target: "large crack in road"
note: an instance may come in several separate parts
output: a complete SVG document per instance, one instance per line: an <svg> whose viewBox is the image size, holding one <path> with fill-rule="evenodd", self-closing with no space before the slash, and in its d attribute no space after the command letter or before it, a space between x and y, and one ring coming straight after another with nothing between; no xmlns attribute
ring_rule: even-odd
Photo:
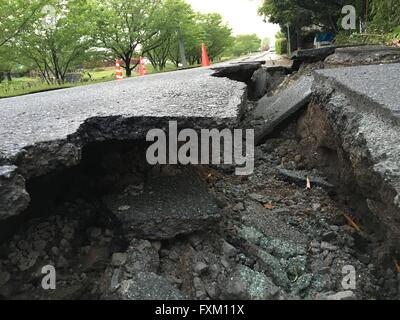
<svg viewBox="0 0 400 320"><path fill-rule="evenodd" d="M122 88L104 86L73 92L68 90L50 94L53 99L45 107L46 95L2 100L0 112L7 143L1 146L2 161L0 203L3 241L0 247L0 297L11 299L281 299L351 299L400 298L399 278L395 268L398 240L396 216L398 208L391 206L396 197L391 184L396 178L396 172L380 181L380 187L372 190L362 182L379 173L379 147L375 158L368 153L368 135L364 135L361 144L345 142L354 138L354 130L360 134L366 121L380 121L373 112L355 122L347 117L353 110L335 110L337 102L350 108L353 104L344 102L342 87L333 87L329 81L322 80L314 87L312 96L307 94L296 99L263 98L273 102L274 117L260 118L263 100L254 101L260 90L256 83L250 91L250 101L246 100L247 86L260 77L260 64L250 63L218 70L220 78L213 77L210 70L187 71L177 74L176 90L166 91L160 79L146 79L156 87L149 93L137 80L123 82ZM255 173L248 177L234 176L232 166L148 166L145 157L147 144L144 139L147 130L155 127L166 128L169 120L177 120L181 128L228 128L253 126L262 133L256 151ZM57 291L44 291L41 286L41 266L51 264L57 268ZM343 279L349 267L356 272L357 287L353 290L343 287ZM93 94L98 89L107 90L114 99L103 101ZM394 123L389 136L397 142L398 130ZM394 167L399 165L394 154L386 157ZM371 163L356 160L355 154L363 154ZM76 110L82 99L89 102L87 108ZM279 104L293 103L291 110L280 109ZM123 90L129 98L124 102L116 90ZM298 93L296 85L283 95ZM22 123L10 123L18 115ZM348 134L346 122L354 125ZM48 118L40 117L48 109ZM134 109L141 104L149 108ZM62 122L69 118L67 128ZM274 67L270 72L282 72ZM220 76L228 76L237 82Z"/></svg>

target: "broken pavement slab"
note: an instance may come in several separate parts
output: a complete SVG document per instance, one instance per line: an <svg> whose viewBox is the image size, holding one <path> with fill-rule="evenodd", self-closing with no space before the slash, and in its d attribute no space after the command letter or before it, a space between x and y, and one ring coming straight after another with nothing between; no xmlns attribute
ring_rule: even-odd
<svg viewBox="0 0 400 320"><path fill-rule="evenodd" d="M335 53L327 57L325 61L325 65L344 66L367 65L373 64L392 63L400 63L400 48L390 47L382 45L368 45L366 46L360 46L350 47L336 48Z"/></svg>
<svg viewBox="0 0 400 320"><path fill-rule="evenodd" d="M340 68L328 70L320 70L314 72L315 83L312 101L308 110L310 115L315 114L311 108L318 108L325 115L332 132L337 138L338 147L336 164L339 178L348 177L350 172L353 179L349 188L356 185L359 193L363 195L366 207L383 228L387 241L381 250L391 251L398 247L400 240L400 124L400 91L395 88L400 82L400 64L384 64L367 66ZM349 181L341 180L341 188L342 192ZM315 131L315 135L322 136L327 133ZM347 196L351 197L352 193L348 192ZM337 148L333 144L330 148ZM317 118L310 121L318 121Z"/></svg>
<svg viewBox="0 0 400 320"><path fill-rule="evenodd" d="M200 230L209 228L217 224L221 217L219 209L216 202L209 192L206 183L195 174L191 168L184 168L174 176L161 176L155 175L149 178L145 185L144 192L133 196L129 194L124 196L116 195L107 197L106 202L110 210L119 220L126 233L141 239L159 240L172 239L178 235L187 234Z"/></svg>
<svg viewBox="0 0 400 320"><path fill-rule="evenodd" d="M16 166L21 178L27 181L34 177L42 176L50 172L79 164L83 147L92 142L110 140L144 140L149 129L168 127L168 121L178 121L178 126L183 128L204 129L234 128L238 123L246 104L247 94L247 87L245 83L214 76L215 70L199 68L116 81L4 99L0 99L0 166ZM19 214L26 206L17 206L11 212L1 206L0 219Z"/></svg>
<svg viewBox="0 0 400 320"><path fill-rule="evenodd" d="M264 123L256 127L255 138L256 144L260 143L264 139L274 131L280 124L298 111L310 102L311 94L311 90L313 81L313 77L303 77L294 84L279 94L271 97L266 96L260 100L252 114L252 118L257 120L260 119Z"/></svg>

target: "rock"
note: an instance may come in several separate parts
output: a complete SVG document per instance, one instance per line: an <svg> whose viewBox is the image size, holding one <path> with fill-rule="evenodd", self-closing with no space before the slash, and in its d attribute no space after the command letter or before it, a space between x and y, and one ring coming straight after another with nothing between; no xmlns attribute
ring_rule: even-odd
<svg viewBox="0 0 400 320"><path fill-rule="evenodd" d="M322 236L322 240L326 242L328 241L332 241L332 240L336 239L336 233L332 231L327 231L329 232L325 232Z"/></svg>
<svg viewBox="0 0 400 320"><path fill-rule="evenodd" d="M273 279L276 284L287 289L290 285L290 282L284 269L276 258L263 250L259 250L257 254L259 259L258 261L261 268L265 273Z"/></svg>
<svg viewBox="0 0 400 320"><path fill-rule="evenodd" d="M142 238L150 240L164 240L171 239L179 235L191 234L197 231L206 230L219 223L221 215L217 204L213 196L209 193L207 184L195 173L193 168L185 167L175 176L170 177L160 176L150 176L146 186L147 190L153 190L150 192L145 192L139 196L125 195L113 195L106 197L106 203L109 208L120 221L124 231L136 238ZM130 209L122 212L118 209L122 204L130 206Z"/></svg>
<svg viewBox="0 0 400 320"><path fill-rule="evenodd" d="M25 180L22 176L17 173L17 166L0 166L0 220L3 220L19 214L28 207L30 201L30 197L25 188Z"/></svg>
<svg viewBox="0 0 400 320"><path fill-rule="evenodd" d="M158 252L161 250L162 244L160 241L155 241L151 242L151 243L154 249Z"/></svg>
<svg viewBox="0 0 400 320"><path fill-rule="evenodd" d="M268 300L276 298L279 292L279 288L276 287L270 278L243 265L238 265L234 273L230 275L225 286L224 287L223 298L229 300L235 299L242 300Z"/></svg>
<svg viewBox="0 0 400 320"><path fill-rule="evenodd" d="M327 299L330 300L355 300L356 298L356 294L355 296L354 292L349 290L350 291L343 291L336 293L337 294L327 296Z"/></svg>
<svg viewBox="0 0 400 320"><path fill-rule="evenodd" d="M122 206L118 207L118 211L120 211L121 212L130 210L131 207L127 205Z"/></svg>
<svg viewBox="0 0 400 320"><path fill-rule="evenodd" d="M63 238L60 242L60 247L64 249L69 247L70 246L68 241L67 240Z"/></svg>
<svg viewBox="0 0 400 320"><path fill-rule="evenodd" d="M245 210L245 207L243 203L241 202L237 203L232 209L235 211L241 211Z"/></svg>
<svg viewBox="0 0 400 320"><path fill-rule="evenodd" d="M57 268L67 268L69 265L69 263L67 259L62 255L60 255L56 265Z"/></svg>
<svg viewBox="0 0 400 320"><path fill-rule="evenodd" d="M126 253L114 253L112 257L112 263L111 261L112 266L117 267L124 265L127 259L127 257Z"/></svg>
<svg viewBox="0 0 400 320"><path fill-rule="evenodd" d="M237 253L237 249L229 243L224 240L223 241L222 250L224 255L228 257L232 257Z"/></svg>
<svg viewBox="0 0 400 320"><path fill-rule="evenodd" d="M126 262L124 265L124 271L130 275L135 274L139 272L157 272L160 263L159 258L158 252L154 248L149 241L145 240L137 240L132 240L128 249L126 253Z"/></svg>
<svg viewBox="0 0 400 320"><path fill-rule="evenodd" d="M60 252L60 250L56 247L52 247L51 251L54 256L58 256Z"/></svg>
<svg viewBox="0 0 400 320"><path fill-rule="evenodd" d="M190 244L195 248L198 248L201 244L203 241L203 240L201 236L197 234L194 234L190 236L189 239Z"/></svg>
<svg viewBox="0 0 400 320"><path fill-rule="evenodd" d="M21 270L19 271L24 271L28 270L33 267L36 263L39 256L39 253L34 251L32 253L31 251L27 257L22 257L22 259L20 259L18 267Z"/></svg>
<svg viewBox="0 0 400 320"><path fill-rule="evenodd" d="M217 282L216 284L215 282L205 286L205 289L207 294L211 299L215 300L217 299L219 295L219 291L217 286Z"/></svg>
<svg viewBox="0 0 400 320"><path fill-rule="evenodd" d="M36 240L38 241L34 241L33 245L34 249L40 252L41 251L45 250L46 246L47 246L47 242L43 240Z"/></svg>
<svg viewBox="0 0 400 320"><path fill-rule="evenodd" d="M89 234L91 238L96 239L100 237L102 233L102 230L99 228L92 228L89 233Z"/></svg>
<svg viewBox="0 0 400 320"><path fill-rule="evenodd" d="M249 198L255 201L262 203L262 204L268 201L267 197L263 195L256 193L251 193L249 196Z"/></svg>
<svg viewBox="0 0 400 320"><path fill-rule="evenodd" d="M261 67L262 68L260 68L254 72L251 78L251 82L250 89L251 97L255 99L259 99L264 96L268 88L269 83L268 82L270 76L266 69Z"/></svg>
<svg viewBox="0 0 400 320"><path fill-rule="evenodd" d="M183 296L181 292L174 287L164 278L153 273L145 272L141 272L136 275L130 280L126 280L121 283L121 286L113 296L118 299L125 300L155 300L159 301L172 300L182 300Z"/></svg>
<svg viewBox="0 0 400 320"><path fill-rule="evenodd" d="M327 242L321 242L321 248L322 250L333 251L337 251L338 249L338 247L331 244Z"/></svg>
<svg viewBox="0 0 400 320"><path fill-rule="evenodd" d="M297 294L307 289L311 284L312 278L313 280L313 275L311 274L302 274L293 285L292 287Z"/></svg>
<svg viewBox="0 0 400 320"><path fill-rule="evenodd" d="M201 274L208 270L208 266L205 263L201 262L197 262L195 266L194 265L194 270L196 273L200 275Z"/></svg>
<svg viewBox="0 0 400 320"><path fill-rule="evenodd" d="M10 280L11 276L8 272L0 272L0 288L2 287Z"/></svg>
<svg viewBox="0 0 400 320"><path fill-rule="evenodd" d="M317 203L315 203L312 205L313 211L317 212L320 211L321 207L321 204Z"/></svg>

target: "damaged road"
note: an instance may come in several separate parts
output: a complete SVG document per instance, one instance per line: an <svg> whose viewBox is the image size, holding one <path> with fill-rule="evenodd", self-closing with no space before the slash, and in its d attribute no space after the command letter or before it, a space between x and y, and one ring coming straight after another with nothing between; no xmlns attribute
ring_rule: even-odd
<svg viewBox="0 0 400 320"><path fill-rule="evenodd" d="M125 81L113 84L0 100L1 133L8 137L1 146L0 193L0 228L4 237L0 246L0 297L7 299L119 299L127 300L226 299L332 299L400 299L400 277L396 267L399 257L398 154L397 92L390 92L382 75L389 74L393 83L398 83L399 65L392 65L334 69L288 75L288 68L264 68L259 61L209 69L191 70ZM150 166L145 159L145 133L152 128L167 128L169 120L176 120L181 128L254 128L262 133L257 140L254 175L241 177L234 175L231 166ZM40 286L42 266L51 264L57 268L57 290L45 292ZM356 287L343 287L344 270L355 271ZM99 90L112 100L96 97ZM278 87L288 79L289 87Z"/></svg>

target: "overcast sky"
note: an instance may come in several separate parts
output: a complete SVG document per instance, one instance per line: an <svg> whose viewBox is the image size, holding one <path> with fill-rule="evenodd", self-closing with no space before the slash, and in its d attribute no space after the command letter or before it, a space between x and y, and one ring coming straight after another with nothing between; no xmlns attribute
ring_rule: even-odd
<svg viewBox="0 0 400 320"><path fill-rule="evenodd" d="M191 4L194 9L203 13L207 13L216 12L221 14L232 29L235 35L242 34L249 34L256 33L261 39L267 36L273 39L275 34L279 31L279 26L264 22L262 17L257 15L257 10L263 0L185 0Z"/></svg>

